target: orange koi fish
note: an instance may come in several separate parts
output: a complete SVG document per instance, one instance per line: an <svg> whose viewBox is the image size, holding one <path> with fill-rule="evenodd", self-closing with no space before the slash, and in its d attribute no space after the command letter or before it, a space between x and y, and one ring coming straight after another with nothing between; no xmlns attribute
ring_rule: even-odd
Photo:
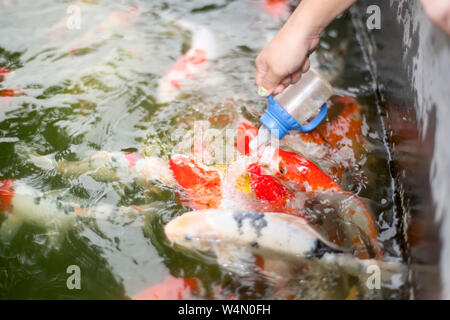
<svg viewBox="0 0 450 320"><path fill-rule="evenodd" d="M358 103L354 98L348 97L333 97L332 100L333 105L328 116L328 121L324 121L313 131L301 135L302 140L308 142L313 142L319 145L324 144L328 144L333 148L341 147L344 145L348 145L355 150L359 149L363 141L362 124L362 118L360 112L360 107Z"/></svg>
<svg viewBox="0 0 450 320"><path fill-rule="evenodd" d="M315 164L311 161L295 153L273 148L269 146L264 150L264 154L261 158L260 163L267 166L275 175L279 179L288 183L293 186L296 190L301 192L310 191L323 191L327 190L334 191L342 191L342 189Z"/></svg>
<svg viewBox="0 0 450 320"><path fill-rule="evenodd" d="M182 189L186 199L180 199L182 203L194 209L217 208L220 204L222 196L221 187L221 177L219 171L213 168L204 167L194 162L194 160L182 155L174 155L169 162L169 166L176 181Z"/></svg>

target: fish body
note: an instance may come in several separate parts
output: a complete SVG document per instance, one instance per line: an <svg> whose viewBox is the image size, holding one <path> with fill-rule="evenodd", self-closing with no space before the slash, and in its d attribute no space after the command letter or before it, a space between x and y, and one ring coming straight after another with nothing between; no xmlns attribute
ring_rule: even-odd
<svg viewBox="0 0 450 320"><path fill-rule="evenodd" d="M168 102L173 100L184 90L189 87L188 83L192 78L197 78L205 72L211 60L217 58L217 51L215 38L213 32L204 26L200 26L184 21L180 20L176 23L192 32L192 39L190 49L180 57L174 65L167 71L159 82L157 96L158 101L162 103ZM196 83L197 88L200 83Z"/></svg>
<svg viewBox="0 0 450 320"><path fill-rule="evenodd" d="M0 209L7 217L0 226L0 239L7 241L12 239L24 221L33 225L44 228L52 233L55 244L59 235L73 227L75 223L75 208L54 197L48 197L41 192L34 189L19 181L9 180L0 181Z"/></svg>
<svg viewBox="0 0 450 320"><path fill-rule="evenodd" d="M285 149L289 149L318 164L323 171L340 179L342 179L343 172L354 171L357 165L368 146L364 133L366 129L361 112L362 107L353 97L332 97L327 118L312 131L307 133L292 132L281 141L281 148Z"/></svg>
<svg viewBox="0 0 450 320"><path fill-rule="evenodd" d="M211 251L218 253L222 247L228 248L232 245L240 250L244 248L254 254L260 254L265 256L302 257L319 257L328 252L342 252L343 249L336 246L325 239L309 225L307 221L302 218L279 213L248 211L225 210L204 210L188 212L176 218L167 224L164 230L168 239L179 246L204 252Z"/></svg>
<svg viewBox="0 0 450 320"><path fill-rule="evenodd" d="M215 208L219 207L222 198L221 185L222 178L219 170L207 167L197 163L193 160L183 155L175 155L170 159L169 164L170 168L177 183L181 188L186 198L181 202L194 209L200 209Z"/></svg>
<svg viewBox="0 0 450 320"><path fill-rule="evenodd" d="M149 182L153 180L158 180L168 186L173 186L175 182L167 161L156 157L149 157L143 156L137 153L127 152L113 152L99 151L94 153L87 158L79 161L63 161L65 160L56 161L48 156L39 156L31 154L29 160L34 165L45 170L50 170L54 169L64 174L64 175L77 177L83 174L87 174L99 181L116 181L114 180L128 181L132 179L142 186L148 186Z"/></svg>
<svg viewBox="0 0 450 320"><path fill-rule="evenodd" d="M4 180L0 182L0 214L4 214L6 218L0 225L0 238L4 241L11 241L24 223L36 226L45 230L50 240L50 244L55 247L59 246L63 237L66 232L75 227L78 217L86 217L105 218L114 215L123 216L129 214L135 215L147 212L147 206L122 206L118 207L110 204L98 204L93 206L83 205L75 201L70 201L60 196L56 195L56 192L46 193L42 192L31 187L22 181L10 180Z"/></svg>

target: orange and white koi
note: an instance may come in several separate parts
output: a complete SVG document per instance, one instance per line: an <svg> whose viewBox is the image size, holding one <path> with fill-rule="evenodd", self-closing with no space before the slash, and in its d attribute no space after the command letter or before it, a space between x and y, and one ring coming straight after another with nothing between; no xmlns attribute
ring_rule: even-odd
<svg viewBox="0 0 450 320"><path fill-rule="evenodd" d="M315 129L308 133L304 133L292 132L281 141L281 148L288 148L317 163L322 170L335 177L341 179L344 172L355 168L368 144L364 138L365 126L361 112L361 107L355 99L350 97L332 97L331 101L332 103L326 119Z"/></svg>
<svg viewBox="0 0 450 320"><path fill-rule="evenodd" d="M211 30L203 26L198 26L186 21L177 21L178 24L192 32L192 41L190 49L185 53L179 59L165 74L160 81L158 86L157 99L160 102L168 102L174 100L186 86L188 80L199 77L206 69L209 62L217 57L217 50L214 36Z"/></svg>

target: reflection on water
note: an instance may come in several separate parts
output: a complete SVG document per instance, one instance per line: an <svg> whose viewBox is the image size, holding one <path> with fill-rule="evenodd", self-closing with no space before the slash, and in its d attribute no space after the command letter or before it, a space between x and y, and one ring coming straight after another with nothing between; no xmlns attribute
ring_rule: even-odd
<svg viewBox="0 0 450 320"><path fill-rule="evenodd" d="M0 80L0 89L19 90L21 95L0 97L0 174L2 178L20 180L36 190L55 193L61 197L90 205L130 206L139 205L146 207L144 214L107 215L77 220L76 225L64 235L57 249L52 246L45 229L38 225L22 224L11 242L0 242L0 298L123 298L132 296L142 289L161 282L169 275L199 278L206 291L204 297L211 297L211 292L220 287L223 295L241 298L273 298L273 290L257 273L238 278L219 268L216 263L190 253L173 250L163 235L164 224L185 211L173 189L144 187L138 183L124 179L102 182L88 174L66 176L54 169L30 164L30 154L48 156L57 160L81 160L100 150L110 152L137 152L166 159L196 120L207 120L220 130L231 119L243 116L257 124L256 120L265 108L265 101L257 96L254 81L254 60L258 52L280 27L281 21L264 12L261 1L251 0L217 2L213 5L205 5L204 1L123 1L119 3L108 1L79 1L75 3L81 8L80 30L66 28L68 2L64 1L16 1L1 6L0 68L12 69ZM402 254L396 229L398 223L392 211L392 193L387 163L368 70L364 65L347 16L342 16L327 29L316 60L331 77L339 95L353 95L363 105L367 139L371 145L359 178L347 184L348 190L366 198L375 213L386 260L401 261ZM205 70L181 88L177 99L160 103L158 97L162 77L195 42L192 30L174 21L180 18L197 26L205 26L214 37L215 52ZM285 298L346 298L356 280L338 276L336 271L314 271L290 280ZM66 287L66 267L74 263L82 269L82 291L69 291ZM367 296L373 298L401 298L405 296L404 288L400 286Z"/></svg>

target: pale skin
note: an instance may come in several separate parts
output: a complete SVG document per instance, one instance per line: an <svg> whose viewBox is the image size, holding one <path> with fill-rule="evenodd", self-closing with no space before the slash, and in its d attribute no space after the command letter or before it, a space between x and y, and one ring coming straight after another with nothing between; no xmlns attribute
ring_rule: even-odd
<svg viewBox="0 0 450 320"><path fill-rule="evenodd" d="M256 80L259 95L264 96L281 93L289 84L295 83L300 79L302 74L308 71L310 66L309 56L316 48L319 43L321 33L330 22L356 2L356 0L302 0L290 17L275 37L265 46L256 59ZM424 10L433 22L446 33L450 34L450 0L420 0Z"/></svg>

